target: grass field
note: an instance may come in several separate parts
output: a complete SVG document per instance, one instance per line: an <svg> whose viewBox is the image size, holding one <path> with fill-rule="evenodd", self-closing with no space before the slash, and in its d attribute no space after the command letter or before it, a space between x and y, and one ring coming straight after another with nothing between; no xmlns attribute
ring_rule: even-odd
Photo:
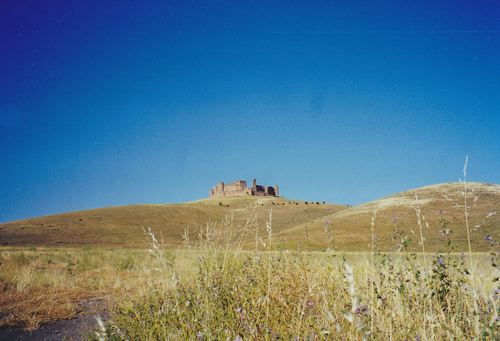
<svg viewBox="0 0 500 341"><path fill-rule="evenodd" d="M473 270L471 274L467 254L427 254L429 267L425 270L423 254L402 253L390 254L310 252L306 251L235 251L197 246L196 250L174 252L175 262L169 257L158 258L145 250L75 250L11 251L2 253L2 265L21 266L2 276L2 285L11 295L2 298L1 306L12 313L4 325L20 325L30 328L59 319L72 318L81 307L78 303L93 298L105 298L114 314L113 323L107 325L107 336L111 339L149 340L164 339L231 339L383 339L463 339L476 337L475 302L477 302L479 332L486 340L498 338L498 267L493 267L490 254L473 253ZM473 275L476 283L475 291L471 281ZM88 339L99 339L91 334Z"/></svg>
<svg viewBox="0 0 500 341"><path fill-rule="evenodd" d="M28 329L34 329L43 324L50 323L58 320L75 318L76 314L84 310L86 302L94 300L105 300L109 303L113 302L115 297L120 297L126 292L132 292L140 294L144 283L149 281L156 275L165 274L158 271L147 270L155 267L155 261L150 260L147 251L141 250L60 249L32 249L4 250L0 252L0 288L0 304L2 315L0 321L0 327L18 326Z"/></svg>

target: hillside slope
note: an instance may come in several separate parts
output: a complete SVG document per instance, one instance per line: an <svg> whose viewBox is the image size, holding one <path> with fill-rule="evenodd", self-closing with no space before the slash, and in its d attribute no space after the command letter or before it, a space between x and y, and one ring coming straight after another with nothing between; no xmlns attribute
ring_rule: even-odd
<svg viewBox="0 0 500 341"><path fill-rule="evenodd" d="M54 247L88 247L129 248L148 248L142 228L150 227L157 236L162 235L167 247L176 247L182 243L182 235L187 227L192 235L196 235L200 227L210 222L221 222L227 217L232 218L234 227L243 226L252 215L256 217L260 235L266 235L266 224L272 209L272 226L274 230L284 229L346 208L346 206L320 203L309 203L273 197L235 196L229 197L211 198L180 204L134 205L102 208L41 217L0 224L0 246L5 247L19 246Z"/></svg>
<svg viewBox="0 0 500 341"><path fill-rule="evenodd" d="M255 217L251 224L265 241L267 234L267 225L272 211L271 227L273 234L273 242L285 248L295 248L301 245L304 249L323 250L330 247L340 251L370 251L371 231L371 221L376 210L373 235L378 239L376 247L386 251L396 251L404 239L408 240L408 251L421 251L420 230L416 208L420 207L422 232L426 251L433 252L447 243L442 234L447 228L450 233L448 237L455 251L467 251L467 233L464 208L463 183L445 183L409 190L354 207L289 200L284 198L239 196L203 199L181 204L132 205L73 212L0 224L0 246L7 247L32 245L38 247L77 247L144 248L148 247L142 228L150 227L157 236L162 235L167 247L175 248L182 243L185 230L189 229L191 238L196 238L200 228L210 222L220 225L227 218L232 220L232 227L237 228L245 226L250 218ZM467 183L468 222L473 249L479 251L489 250L490 246L486 240L487 235L500 244L500 185L481 183ZM244 246L250 248L256 246L253 234Z"/></svg>
<svg viewBox="0 0 500 341"><path fill-rule="evenodd" d="M386 251L397 251L402 239L413 240L408 245L409 250L421 251L420 230L416 208L420 208L425 251L434 252L439 245L442 249L446 241L442 233L449 229L448 241L457 248L453 251L468 251L464 204L464 184L459 182L433 185L406 191L328 215L307 224L310 245L311 249L326 249L333 238L335 249L345 251L363 251L370 250L371 232L371 221L376 210L373 233L378 239L377 246ZM481 183L467 183L468 220L473 250L486 251L490 249L485 237L490 235L495 242L500 243L500 185ZM289 246L296 245L305 239L305 225L298 225L282 232L283 238L287 240ZM402 233L399 237L396 232L396 228Z"/></svg>

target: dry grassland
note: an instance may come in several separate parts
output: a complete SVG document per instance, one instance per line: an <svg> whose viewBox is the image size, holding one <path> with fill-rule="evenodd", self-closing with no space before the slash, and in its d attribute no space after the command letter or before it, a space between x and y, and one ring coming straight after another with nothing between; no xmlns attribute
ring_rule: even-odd
<svg viewBox="0 0 500 341"><path fill-rule="evenodd" d="M56 320L71 318L85 309L86 302L103 298L112 313L112 323L90 339L195 340L328 339L408 339L431 340L472 338L489 340L500 338L500 266L499 231L500 185L471 183L463 196L464 183L427 186L356 207L299 202L278 198L213 198L185 204L132 206L79 212L0 225L0 236L10 243L0 251L0 326L20 326L31 329ZM55 245L66 245L70 239L65 233L77 235L80 245L95 245L81 248L47 248L55 241L65 241ZM22 238L40 238L46 246L14 247ZM41 225L58 230L52 235ZM151 233L141 228L149 225L153 227ZM96 233L100 223L103 231Z"/></svg>
<svg viewBox="0 0 500 341"><path fill-rule="evenodd" d="M234 225L244 225L250 216L255 216L260 226L265 227L265 222L272 208L274 216L273 223L278 231L346 208L348 206L318 203L309 203L272 197L257 197L253 196L241 197L232 197L211 198L180 204L135 205L103 208L35 218L0 224L0 247L15 247L22 246L80 248L86 247L99 248L145 248L143 230L149 226L162 230L164 239L167 246L174 249L182 244L182 236L186 228L193 230L209 222L222 221L228 216L232 218Z"/></svg>

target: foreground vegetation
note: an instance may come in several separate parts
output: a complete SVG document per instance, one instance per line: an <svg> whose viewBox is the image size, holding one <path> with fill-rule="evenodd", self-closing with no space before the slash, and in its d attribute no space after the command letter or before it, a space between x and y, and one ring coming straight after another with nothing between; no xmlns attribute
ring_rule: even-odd
<svg viewBox="0 0 500 341"><path fill-rule="evenodd" d="M325 237L330 239L329 249L321 254L308 251L309 237L306 227L304 242L294 251L285 250L279 234L272 231L272 212L266 225L267 233L266 239L260 236L254 220L250 219L245 226L234 228L230 221L220 225L208 224L200 229L199 234L193 239L186 233L184 237L186 246L191 247L197 258L189 269L181 272L173 271L172 276L163 278L161 283L151 283L145 296L138 299L128 298L115 307L112 320L91 338L101 340L173 340L177 339L196 340L386 340L492 340L500 338L500 322L498 314L500 307L500 254L491 235L485 235L483 241L492 249L488 254L472 253L469 223L469 212L478 197L470 198L465 180L462 205L468 242L468 250L455 250L457 244L453 243L450 223L443 217L440 222L441 242L435 253L426 252L422 229L428 228L416 198L415 212L418 220L413 232L419 243L418 249L410 249L411 241L408 231L402 230L394 216L392 236L394 253L379 251L377 240L376 211L372 216L370 252L355 254L337 253L331 222L324 223ZM152 254L162 255L159 244L151 232ZM253 238L254 253L245 252L239 247Z"/></svg>
<svg viewBox="0 0 500 341"><path fill-rule="evenodd" d="M499 299L497 253L493 257L494 267L489 263L493 260L484 254L473 254L472 272L467 254L438 253L432 256L402 252L395 254L376 253L372 255L366 253L342 255L302 251L291 252L281 251L269 252L259 251L252 253L226 250L215 244L206 243L202 252L198 249L193 271L174 272L160 282L150 283L146 295L138 299L128 297L114 309L112 322L90 339L135 340L172 340L176 339L197 340L338 340L387 339L391 340L496 339L500 336L498 317Z"/></svg>

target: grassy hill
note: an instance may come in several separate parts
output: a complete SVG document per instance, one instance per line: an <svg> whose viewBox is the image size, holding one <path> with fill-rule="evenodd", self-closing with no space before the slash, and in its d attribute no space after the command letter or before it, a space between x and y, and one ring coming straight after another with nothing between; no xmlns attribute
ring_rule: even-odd
<svg viewBox="0 0 500 341"><path fill-rule="evenodd" d="M307 225L311 249L324 249L327 245L326 240L329 233L325 231L325 227L331 230L331 236L335 240L334 247L340 251L365 251L370 250L369 244L371 239L371 223L375 209L374 234L378 239L377 245L384 250L397 250L402 238L411 239L408 250L422 251L420 240L420 228L416 208L420 208L421 224L425 250L433 253L438 246L443 247L446 243L442 233L449 229L448 240L457 247L455 251L468 251L464 204L464 183L446 183L423 187L403 192L331 214L317 219ZM486 251L490 249L485 237L491 235L493 241L500 244L500 185L481 183L467 183L468 220L473 250ZM297 244L304 234L304 225L298 225L282 232L283 236L287 238L290 244ZM397 236L396 228L401 231L401 235Z"/></svg>
<svg viewBox="0 0 500 341"><path fill-rule="evenodd" d="M467 250L467 233L465 222L463 183L446 183L410 190L354 207L321 203L297 201L282 198L242 196L211 198L180 204L135 205L103 208L42 217L0 224L0 246L9 247L32 245L38 247L67 247L148 248L142 228L150 227L157 236L161 233L167 246L174 248L181 244L185 229L189 229L192 237L196 236L200 228L210 221L220 225L225 218L232 218L232 226L236 228L244 226L251 217L255 217L253 224L262 238L267 237L266 224L272 209L272 226L274 242L280 241L283 247L294 248L300 246L313 250L323 250L331 246L340 251L362 251L370 249L371 223L375 209L374 234L378 239L377 245L384 250L396 250L402 239L411 240L408 244L410 250L421 251L420 230L416 208L420 207L422 231L426 251L434 252L437 246L443 246L445 241L442 234L447 228L450 232L449 238L459 251ZM491 234L493 241L500 241L500 185L480 183L467 183L467 199L470 234L474 250L489 250L485 237ZM252 236L245 246L250 248L255 245Z"/></svg>
<svg viewBox="0 0 500 341"><path fill-rule="evenodd" d="M272 227L276 231L307 222L319 217L345 209L348 206L288 200L283 198L248 196L235 196L231 197L209 198L187 203L179 204L135 205L102 208L41 217L0 224L0 242L2 247L22 246L49 247L70 247L141 248L148 247L142 228L150 227L158 237L162 233L166 247L177 247L182 241L182 235L187 227L195 236L200 227L210 222L221 222L232 217L234 227L244 226L251 216L256 217L260 233L265 235L267 222L272 208Z"/></svg>

